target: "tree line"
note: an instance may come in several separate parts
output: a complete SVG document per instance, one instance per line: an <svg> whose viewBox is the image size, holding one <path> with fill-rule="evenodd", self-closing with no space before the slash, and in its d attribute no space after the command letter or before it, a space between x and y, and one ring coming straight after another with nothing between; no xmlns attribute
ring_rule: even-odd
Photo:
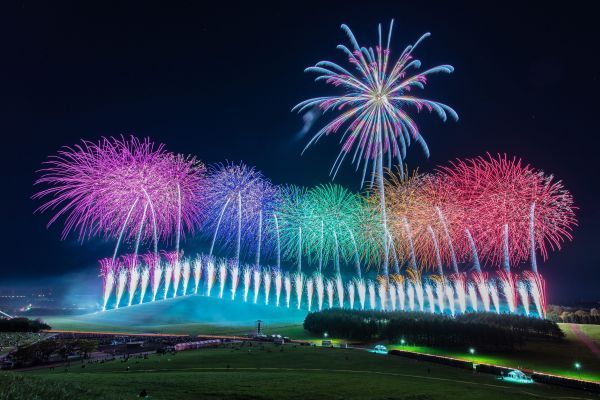
<svg viewBox="0 0 600 400"><path fill-rule="evenodd" d="M6 319L0 319L0 332L32 332L36 333L42 330L50 329L50 326L39 320L34 320L21 317L16 318Z"/></svg>
<svg viewBox="0 0 600 400"><path fill-rule="evenodd" d="M407 344L431 346L454 347L474 346L493 349L512 348L534 338L538 339L561 340L565 335L554 321L509 314L479 313L468 313L454 317L423 312L396 312L329 309L308 314L304 322L304 328L313 334L320 335L327 333L332 336L365 342L380 340L387 340L391 342L400 342L403 338Z"/></svg>

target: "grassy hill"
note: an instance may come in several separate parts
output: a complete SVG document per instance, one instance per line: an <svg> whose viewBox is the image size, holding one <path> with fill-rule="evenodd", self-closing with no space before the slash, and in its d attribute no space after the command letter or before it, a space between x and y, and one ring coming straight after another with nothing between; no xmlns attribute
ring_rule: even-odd
<svg viewBox="0 0 600 400"><path fill-rule="evenodd" d="M0 373L0 387L8 391L11 386L28 386L27 397L11 397L17 400L34 396L38 389L43 391L45 399L61 398L104 399L132 399L144 388L153 400L186 399L215 399L222 398L245 399L409 399L413 400L446 399L553 399L565 398L582 399L593 398L584 393L560 388L536 384L526 385L512 384L499 381L490 375L392 356L379 355L357 350L329 349L290 345L280 347L270 344L249 346L236 344L218 348L183 352L175 355L154 355L147 359L131 359L127 362L113 361L102 364L74 365L67 369L44 370L22 373ZM6 385L16 379L25 379L24 385ZM53 392L61 393L54 398Z"/></svg>

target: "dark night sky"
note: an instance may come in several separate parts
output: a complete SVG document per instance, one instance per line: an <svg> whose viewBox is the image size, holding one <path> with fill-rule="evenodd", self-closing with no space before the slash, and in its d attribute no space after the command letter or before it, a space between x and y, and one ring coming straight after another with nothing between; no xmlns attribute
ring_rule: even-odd
<svg viewBox="0 0 600 400"><path fill-rule="evenodd" d="M134 133L166 143L171 151L196 154L207 163L239 159L255 165L276 183L311 185L328 180L328 170L336 155L337 141L331 137L300 157L304 141L292 140L302 124L300 117L289 111L298 101L331 91L302 70L321 59L345 60L334 46L346 40L339 24L348 23L363 45L375 44L377 23L397 19L392 47L397 53L427 30L433 34L416 53L426 67L448 62L456 68L455 74L432 77L425 96L451 104L460 115L460 121L443 123L436 118L423 115L418 118L432 155L426 160L417 146L412 146L409 164L426 171L452 158L499 152L515 155L563 180L575 197L580 221L574 240L540 266L548 281L551 303L598 299L599 266L598 157L599 32L595 12L582 4L515 3L407 2L280 2L280 6L238 5L225 1L203 6L200 2L162 3L80 2L51 6L25 1L12 2L0 19L0 123L2 127L2 211L0 286L16 279L37 279L85 269L93 275L97 257L109 255L112 244L97 240L82 245L73 237L61 243L59 226L46 230L47 215L31 215L36 205L30 198L36 170L47 155L82 138ZM357 190L360 179L347 164L338 182ZM187 241L185 248L192 251L195 242Z"/></svg>

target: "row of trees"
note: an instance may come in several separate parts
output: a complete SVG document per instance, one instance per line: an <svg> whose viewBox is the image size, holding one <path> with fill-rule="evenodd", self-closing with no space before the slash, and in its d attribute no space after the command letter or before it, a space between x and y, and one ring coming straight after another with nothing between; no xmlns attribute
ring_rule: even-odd
<svg viewBox="0 0 600 400"><path fill-rule="evenodd" d="M4 319L0 319L0 332L38 332L41 330L50 329L50 326L39 320L33 320L26 318L19 317L19 318Z"/></svg>
<svg viewBox="0 0 600 400"><path fill-rule="evenodd" d="M542 338L554 340L560 340L564 335L555 322L507 314L479 313L466 314L453 318L443 315L420 312L394 312L331 309L308 314L304 322L304 328L313 334L322 335L326 332L332 336L361 341L387 340L397 342L403 339L412 344L431 346L454 347L476 346L480 348L511 348L522 344L527 340L533 338Z"/></svg>
<svg viewBox="0 0 600 400"><path fill-rule="evenodd" d="M587 324L600 324L600 308L583 309L567 307L553 306L548 306L547 314L547 318L557 322Z"/></svg>

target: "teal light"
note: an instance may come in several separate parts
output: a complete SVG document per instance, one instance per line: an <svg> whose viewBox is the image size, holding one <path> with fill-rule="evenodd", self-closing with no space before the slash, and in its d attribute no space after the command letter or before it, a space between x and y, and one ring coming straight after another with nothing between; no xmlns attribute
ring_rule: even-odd
<svg viewBox="0 0 600 400"><path fill-rule="evenodd" d="M470 354L473 354L471 355L475 354L475 349L474 348L470 348L469 350Z"/></svg>

